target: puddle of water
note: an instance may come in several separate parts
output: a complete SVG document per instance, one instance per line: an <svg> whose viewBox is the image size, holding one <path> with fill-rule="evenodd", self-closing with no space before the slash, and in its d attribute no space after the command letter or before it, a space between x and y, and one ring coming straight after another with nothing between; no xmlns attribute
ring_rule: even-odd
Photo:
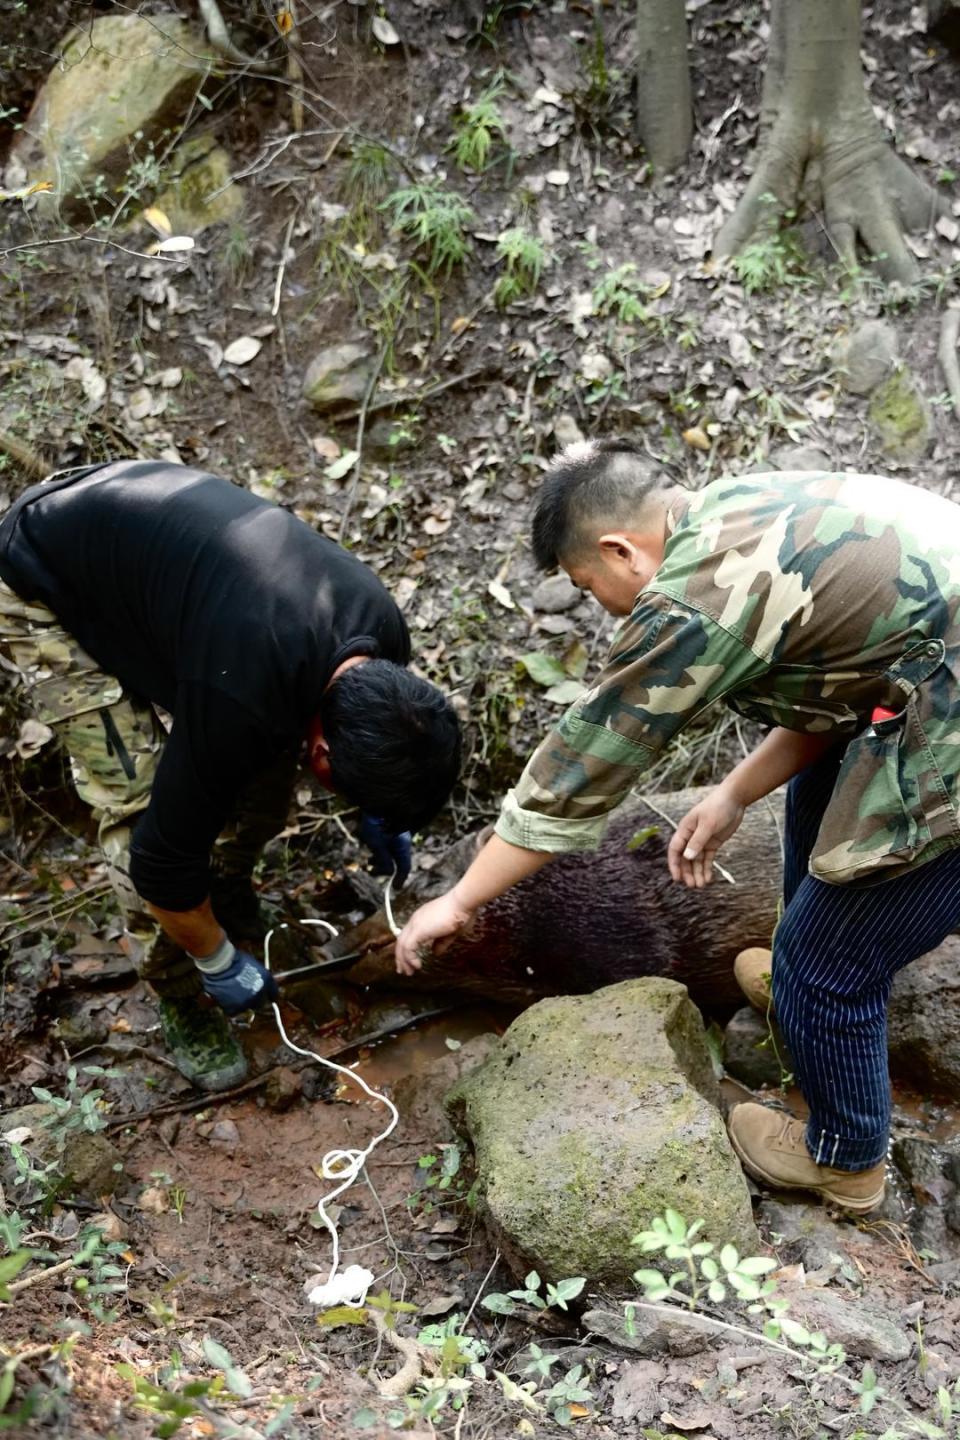
<svg viewBox="0 0 960 1440"><path fill-rule="evenodd" d="M460 1007L446 1014L429 1019L365 1048L356 1064L351 1064L350 1068L362 1074L367 1083L375 1088L392 1087L399 1079L424 1073L439 1059L450 1053L447 1039L462 1043L478 1035L487 1033L502 1034L514 1014L495 1006L478 1004ZM365 1100L363 1094L344 1081L337 1097L344 1100Z"/></svg>

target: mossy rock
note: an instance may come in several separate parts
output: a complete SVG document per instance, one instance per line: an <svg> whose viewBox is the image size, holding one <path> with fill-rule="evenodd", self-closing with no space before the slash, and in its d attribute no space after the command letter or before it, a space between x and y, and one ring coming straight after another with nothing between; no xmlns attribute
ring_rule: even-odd
<svg viewBox="0 0 960 1440"><path fill-rule="evenodd" d="M892 460L907 463L918 460L926 454L932 437L932 428L930 408L911 372L905 367L897 370L875 390L870 401L868 413L871 424L884 454Z"/></svg>
<svg viewBox="0 0 960 1440"><path fill-rule="evenodd" d="M70 205L81 197L92 206L102 199L115 203L118 186L136 153L145 153L150 143L181 121L208 72L211 60L202 30L175 15L161 13L147 17L128 13L102 16L68 34L63 49L63 63L50 72L11 150L7 168L7 183L51 181L55 193L39 197L41 210Z"/></svg>
<svg viewBox="0 0 960 1440"><path fill-rule="evenodd" d="M214 224L237 221L243 210L243 196L240 186L230 180L232 169L229 154L210 136L200 136L187 141L178 148L171 171L170 182L153 203L169 220L174 234L195 235Z"/></svg>
<svg viewBox="0 0 960 1440"><path fill-rule="evenodd" d="M755 1251L758 1243L744 1176L728 1141L702 1022L684 987L664 978L644 978L607 987L589 995L547 999L526 1010L509 1028L487 1060L457 1084L446 1099L450 1116L469 1136L475 1148L482 1212L494 1239L518 1275L533 1267L548 1280L584 1275L590 1284L628 1285L642 1260L632 1238L669 1206L689 1220L704 1219L706 1237L718 1243L731 1241L743 1252Z"/></svg>

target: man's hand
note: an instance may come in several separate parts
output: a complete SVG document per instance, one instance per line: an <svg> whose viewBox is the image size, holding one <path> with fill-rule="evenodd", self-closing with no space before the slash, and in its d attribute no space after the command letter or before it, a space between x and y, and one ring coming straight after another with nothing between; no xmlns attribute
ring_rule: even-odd
<svg viewBox="0 0 960 1440"><path fill-rule="evenodd" d="M453 934L472 919L475 911L465 908L455 897L455 891L450 891L419 908L408 921L397 940L395 953L397 972L402 975L412 975L421 968L422 958L420 951L439 939Z"/></svg>
<svg viewBox="0 0 960 1440"><path fill-rule="evenodd" d="M727 783L723 782L684 816L678 825L668 847L668 864L672 878L692 888L702 888L711 882L714 858L721 845L734 834L742 820L746 807L737 797Z"/></svg>
<svg viewBox="0 0 960 1440"><path fill-rule="evenodd" d="M267 1002L276 1000L278 993L277 984L270 972L249 954L234 947L227 939L211 956L199 959L192 957L200 972L203 989L231 1017L251 1009L256 1009Z"/></svg>
<svg viewBox="0 0 960 1440"><path fill-rule="evenodd" d="M395 873L395 883L397 888L401 887L409 875L412 862L412 838L409 832L392 832L381 818L362 813L359 828L360 837L369 850L373 859L373 874L388 875Z"/></svg>

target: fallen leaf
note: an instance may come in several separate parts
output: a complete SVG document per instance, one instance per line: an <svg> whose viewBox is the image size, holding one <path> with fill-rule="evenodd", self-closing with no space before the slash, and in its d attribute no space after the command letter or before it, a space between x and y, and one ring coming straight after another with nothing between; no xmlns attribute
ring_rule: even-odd
<svg viewBox="0 0 960 1440"><path fill-rule="evenodd" d="M189 251L196 245L193 237L181 235L179 236L171 236L161 240L149 249L147 253L172 253Z"/></svg>
<svg viewBox="0 0 960 1440"><path fill-rule="evenodd" d="M172 236L172 225L165 212L154 206L146 208L143 213L143 218L163 239Z"/></svg>
<svg viewBox="0 0 960 1440"><path fill-rule="evenodd" d="M351 471L359 457L359 453L355 450L349 450L344 452L335 460L325 468L324 474L328 479L336 481L342 479Z"/></svg>
<svg viewBox="0 0 960 1440"><path fill-rule="evenodd" d="M450 518L441 518L434 516L428 516L423 523L423 529L428 535L437 536L444 534L449 529L451 522Z"/></svg>
<svg viewBox="0 0 960 1440"><path fill-rule="evenodd" d="M516 608L515 603L508 588L499 581L495 579L489 582L487 590L490 595L502 605L506 608L512 610Z"/></svg>
<svg viewBox="0 0 960 1440"><path fill-rule="evenodd" d="M289 10L280 10L276 16L276 21L277 27L280 33L285 36L291 32L294 26L294 21L293 16Z"/></svg>
<svg viewBox="0 0 960 1440"><path fill-rule="evenodd" d="M385 45L395 45L400 43L399 34L389 20L382 16L374 16L372 23L372 30L375 38Z"/></svg>
<svg viewBox="0 0 960 1440"><path fill-rule="evenodd" d="M447 1235L456 1233L459 1229L459 1219L454 1215L440 1216L431 1226L431 1234L436 1235Z"/></svg>
<svg viewBox="0 0 960 1440"><path fill-rule="evenodd" d="M419 1313L420 1317L443 1316L463 1303L465 1297L462 1291L455 1291L449 1295L439 1297L421 1307Z"/></svg>
<svg viewBox="0 0 960 1440"><path fill-rule="evenodd" d="M955 220L946 216L941 216L937 221L935 226L936 231L942 236L951 242L956 241L960 232L960 227Z"/></svg>
<svg viewBox="0 0 960 1440"><path fill-rule="evenodd" d="M10 1145L22 1145L34 1135L32 1129L27 1126L20 1126L12 1129L4 1133L2 1138Z"/></svg>
<svg viewBox="0 0 960 1440"><path fill-rule="evenodd" d="M314 451L320 458L330 461L336 459L341 453L341 448L337 441L331 437L323 435L316 435L311 438L311 444Z"/></svg>
<svg viewBox="0 0 960 1440"><path fill-rule="evenodd" d="M576 680L565 679L553 685L545 692L544 699L551 703L566 705L574 704L584 692L584 687Z"/></svg>
<svg viewBox="0 0 960 1440"><path fill-rule="evenodd" d="M456 317L451 323L450 328L451 333L455 336L459 334L472 325L472 321L470 317L461 315Z"/></svg>
<svg viewBox="0 0 960 1440"><path fill-rule="evenodd" d="M137 1207L149 1214L159 1215L168 1211L169 1203L166 1190L161 1187L148 1187L142 1191L136 1203Z"/></svg>
<svg viewBox="0 0 960 1440"><path fill-rule="evenodd" d="M566 169L555 169L547 172L546 177L547 182L556 186L561 187L569 185L570 175Z"/></svg>
<svg viewBox="0 0 960 1440"><path fill-rule="evenodd" d="M223 353L223 360L227 363L238 366L247 364L257 356L262 348L262 341L250 335L243 335L227 345Z"/></svg>
<svg viewBox="0 0 960 1440"><path fill-rule="evenodd" d="M703 428L699 426L694 426L682 432L682 438L689 447L708 452L711 448L711 442Z"/></svg>
<svg viewBox="0 0 960 1440"><path fill-rule="evenodd" d="M520 657L520 663L530 677L538 684L545 687L554 687L562 683L568 683L562 666L556 658L539 652L531 652Z"/></svg>

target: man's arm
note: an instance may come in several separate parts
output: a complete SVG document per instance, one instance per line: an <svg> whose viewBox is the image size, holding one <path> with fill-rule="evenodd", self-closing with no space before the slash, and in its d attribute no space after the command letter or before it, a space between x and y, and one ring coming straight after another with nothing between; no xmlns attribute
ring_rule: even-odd
<svg viewBox="0 0 960 1440"><path fill-rule="evenodd" d="M461 879L452 890L418 909L402 931L396 945L396 965L399 973L409 975L421 968L420 948L435 940L451 935L470 921L476 910L540 869L554 857L550 852L531 850L509 844L494 833L485 844Z"/></svg>
<svg viewBox="0 0 960 1440"><path fill-rule="evenodd" d="M838 742L837 733L808 734L777 727L770 731L758 747L741 761L728 776L680 821L668 847L668 863L672 878L692 888L701 888L711 882L714 858L721 845L735 833L748 806L767 795L818 759Z"/></svg>

